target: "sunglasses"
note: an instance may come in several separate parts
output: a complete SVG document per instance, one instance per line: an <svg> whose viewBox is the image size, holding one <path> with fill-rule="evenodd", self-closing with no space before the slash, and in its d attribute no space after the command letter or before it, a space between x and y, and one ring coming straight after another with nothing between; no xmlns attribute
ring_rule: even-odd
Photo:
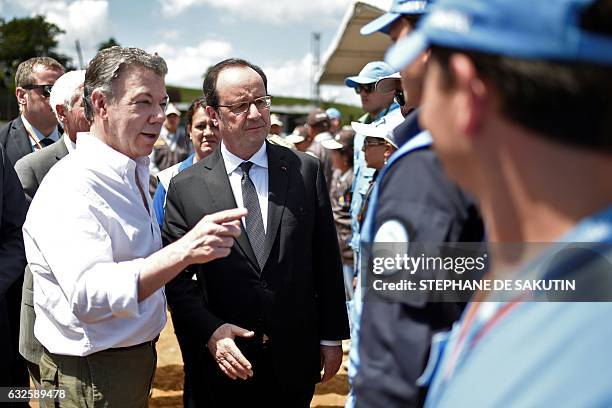
<svg viewBox="0 0 612 408"><path fill-rule="evenodd" d="M371 138L369 137L365 139L363 143L363 147L371 147L376 146L383 145L387 143L385 140L378 138Z"/></svg>
<svg viewBox="0 0 612 408"><path fill-rule="evenodd" d="M53 85L46 84L42 85L36 84L28 84L30 85L25 85L21 88L28 90L39 89L41 89L41 93L45 98L49 98Z"/></svg>
<svg viewBox="0 0 612 408"><path fill-rule="evenodd" d="M373 83L369 84L361 84L357 85L354 89L356 94L360 94L362 90L363 91L368 94L373 92L375 89L375 84Z"/></svg>
<svg viewBox="0 0 612 408"><path fill-rule="evenodd" d="M405 104L405 99L403 91L400 89L396 89L395 91L394 98L397 103L401 106L404 106Z"/></svg>

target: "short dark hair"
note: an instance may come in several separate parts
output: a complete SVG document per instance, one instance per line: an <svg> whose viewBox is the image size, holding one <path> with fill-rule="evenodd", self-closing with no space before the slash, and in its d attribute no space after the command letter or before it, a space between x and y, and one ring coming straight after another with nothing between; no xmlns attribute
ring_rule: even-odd
<svg viewBox="0 0 612 408"><path fill-rule="evenodd" d="M205 109L207 105L205 96L200 96L193 101L189 107L185 115L185 128L188 134L189 134L195 112L197 109L201 108Z"/></svg>
<svg viewBox="0 0 612 408"><path fill-rule="evenodd" d="M231 58L222 61L207 70L203 83L203 93L208 105L216 109L219 107L219 103L217 89L216 90L218 76L220 72L227 68L236 67L244 67L251 68L259 74L263 81L264 87L267 94L267 77L261 68L243 59L235 58Z"/></svg>
<svg viewBox="0 0 612 408"><path fill-rule="evenodd" d="M500 94L502 115L526 128L559 142L585 148L612 150L612 66L607 66L585 63L521 59L469 51L432 46L432 58L441 68L443 86L448 89L454 85L454 79L449 67L449 61L452 54L459 52L468 56L481 76L494 84ZM612 35L612 0L596 0L584 13L581 20L581 26L586 30L608 36Z"/></svg>

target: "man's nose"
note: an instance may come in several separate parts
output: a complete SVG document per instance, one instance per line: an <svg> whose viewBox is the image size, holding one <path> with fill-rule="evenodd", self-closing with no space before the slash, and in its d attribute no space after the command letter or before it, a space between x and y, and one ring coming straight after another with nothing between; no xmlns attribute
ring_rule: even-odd
<svg viewBox="0 0 612 408"><path fill-rule="evenodd" d="M250 119L259 119L257 118L261 117L261 113L257 108L255 104L253 102L249 104L249 107L247 112L248 116L246 116Z"/></svg>
<svg viewBox="0 0 612 408"><path fill-rule="evenodd" d="M165 122L166 118L166 114L164 109L161 105L157 105L156 111L151 115L150 120L151 123L156 123L161 122L162 124Z"/></svg>

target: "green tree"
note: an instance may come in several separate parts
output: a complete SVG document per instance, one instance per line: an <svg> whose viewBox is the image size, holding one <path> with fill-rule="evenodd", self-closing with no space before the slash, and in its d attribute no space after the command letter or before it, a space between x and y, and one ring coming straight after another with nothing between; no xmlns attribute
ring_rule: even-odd
<svg viewBox="0 0 612 408"><path fill-rule="evenodd" d="M0 74L3 78L0 82L0 86L8 87L12 85L15 70L20 63L30 58L38 56L46 56L53 57L65 66L70 65L70 58L62 54L58 53L56 49L58 44L57 36L65 32L55 24L47 22L43 16L34 16L36 17L15 18L7 22L0 18Z"/></svg>
<svg viewBox="0 0 612 408"><path fill-rule="evenodd" d="M98 48L98 52L99 51L103 49L109 48L113 46L120 46L120 44L112 37L109 38L109 39L99 44Z"/></svg>

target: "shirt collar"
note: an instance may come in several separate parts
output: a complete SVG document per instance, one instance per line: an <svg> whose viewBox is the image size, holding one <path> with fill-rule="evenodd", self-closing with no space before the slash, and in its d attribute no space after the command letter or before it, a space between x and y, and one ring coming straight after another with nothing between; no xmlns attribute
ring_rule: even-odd
<svg viewBox="0 0 612 408"><path fill-rule="evenodd" d="M64 138L63 136L62 141L64 143L66 147L68 152L71 153L76 149L76 143L72 142L72 141L67 134L64 134Z"/></svg>
<svg viewBox="0 0 612 408"><path fill-rule="evenodd" d="M148 170L149 160L147 156L140 157L134 160L110 147L91 132L79 132L77 135L76 151L91 161L97 163L110 167L122 177L138 168L139 171Z"/></svg>
<svg viewBox="0 0 612 408"><path fill-rule="evenodd" d="M221 147L221 152L225 165L226 171L228 175L232 173L239 167L241 163L245 161L232 153L227 149L223 141L222 140ZM259 166L264 168L268 168L267 145L265 141L260 148L248 161L252 162L254 165Z"/></svg>
<svg viewBox="0 0 612 408"><path fill-rule="evenodd" d="M54 141L55 141L59 140L60 136L60 134L57 126L56 125L54 129L49 136L46 136L30 123L22 113L21 118L22 122L24 123L25 127L33 130L35 134L39 141L45 138L48 138ZM33 141L30 142L34 143Z"/></svg>

